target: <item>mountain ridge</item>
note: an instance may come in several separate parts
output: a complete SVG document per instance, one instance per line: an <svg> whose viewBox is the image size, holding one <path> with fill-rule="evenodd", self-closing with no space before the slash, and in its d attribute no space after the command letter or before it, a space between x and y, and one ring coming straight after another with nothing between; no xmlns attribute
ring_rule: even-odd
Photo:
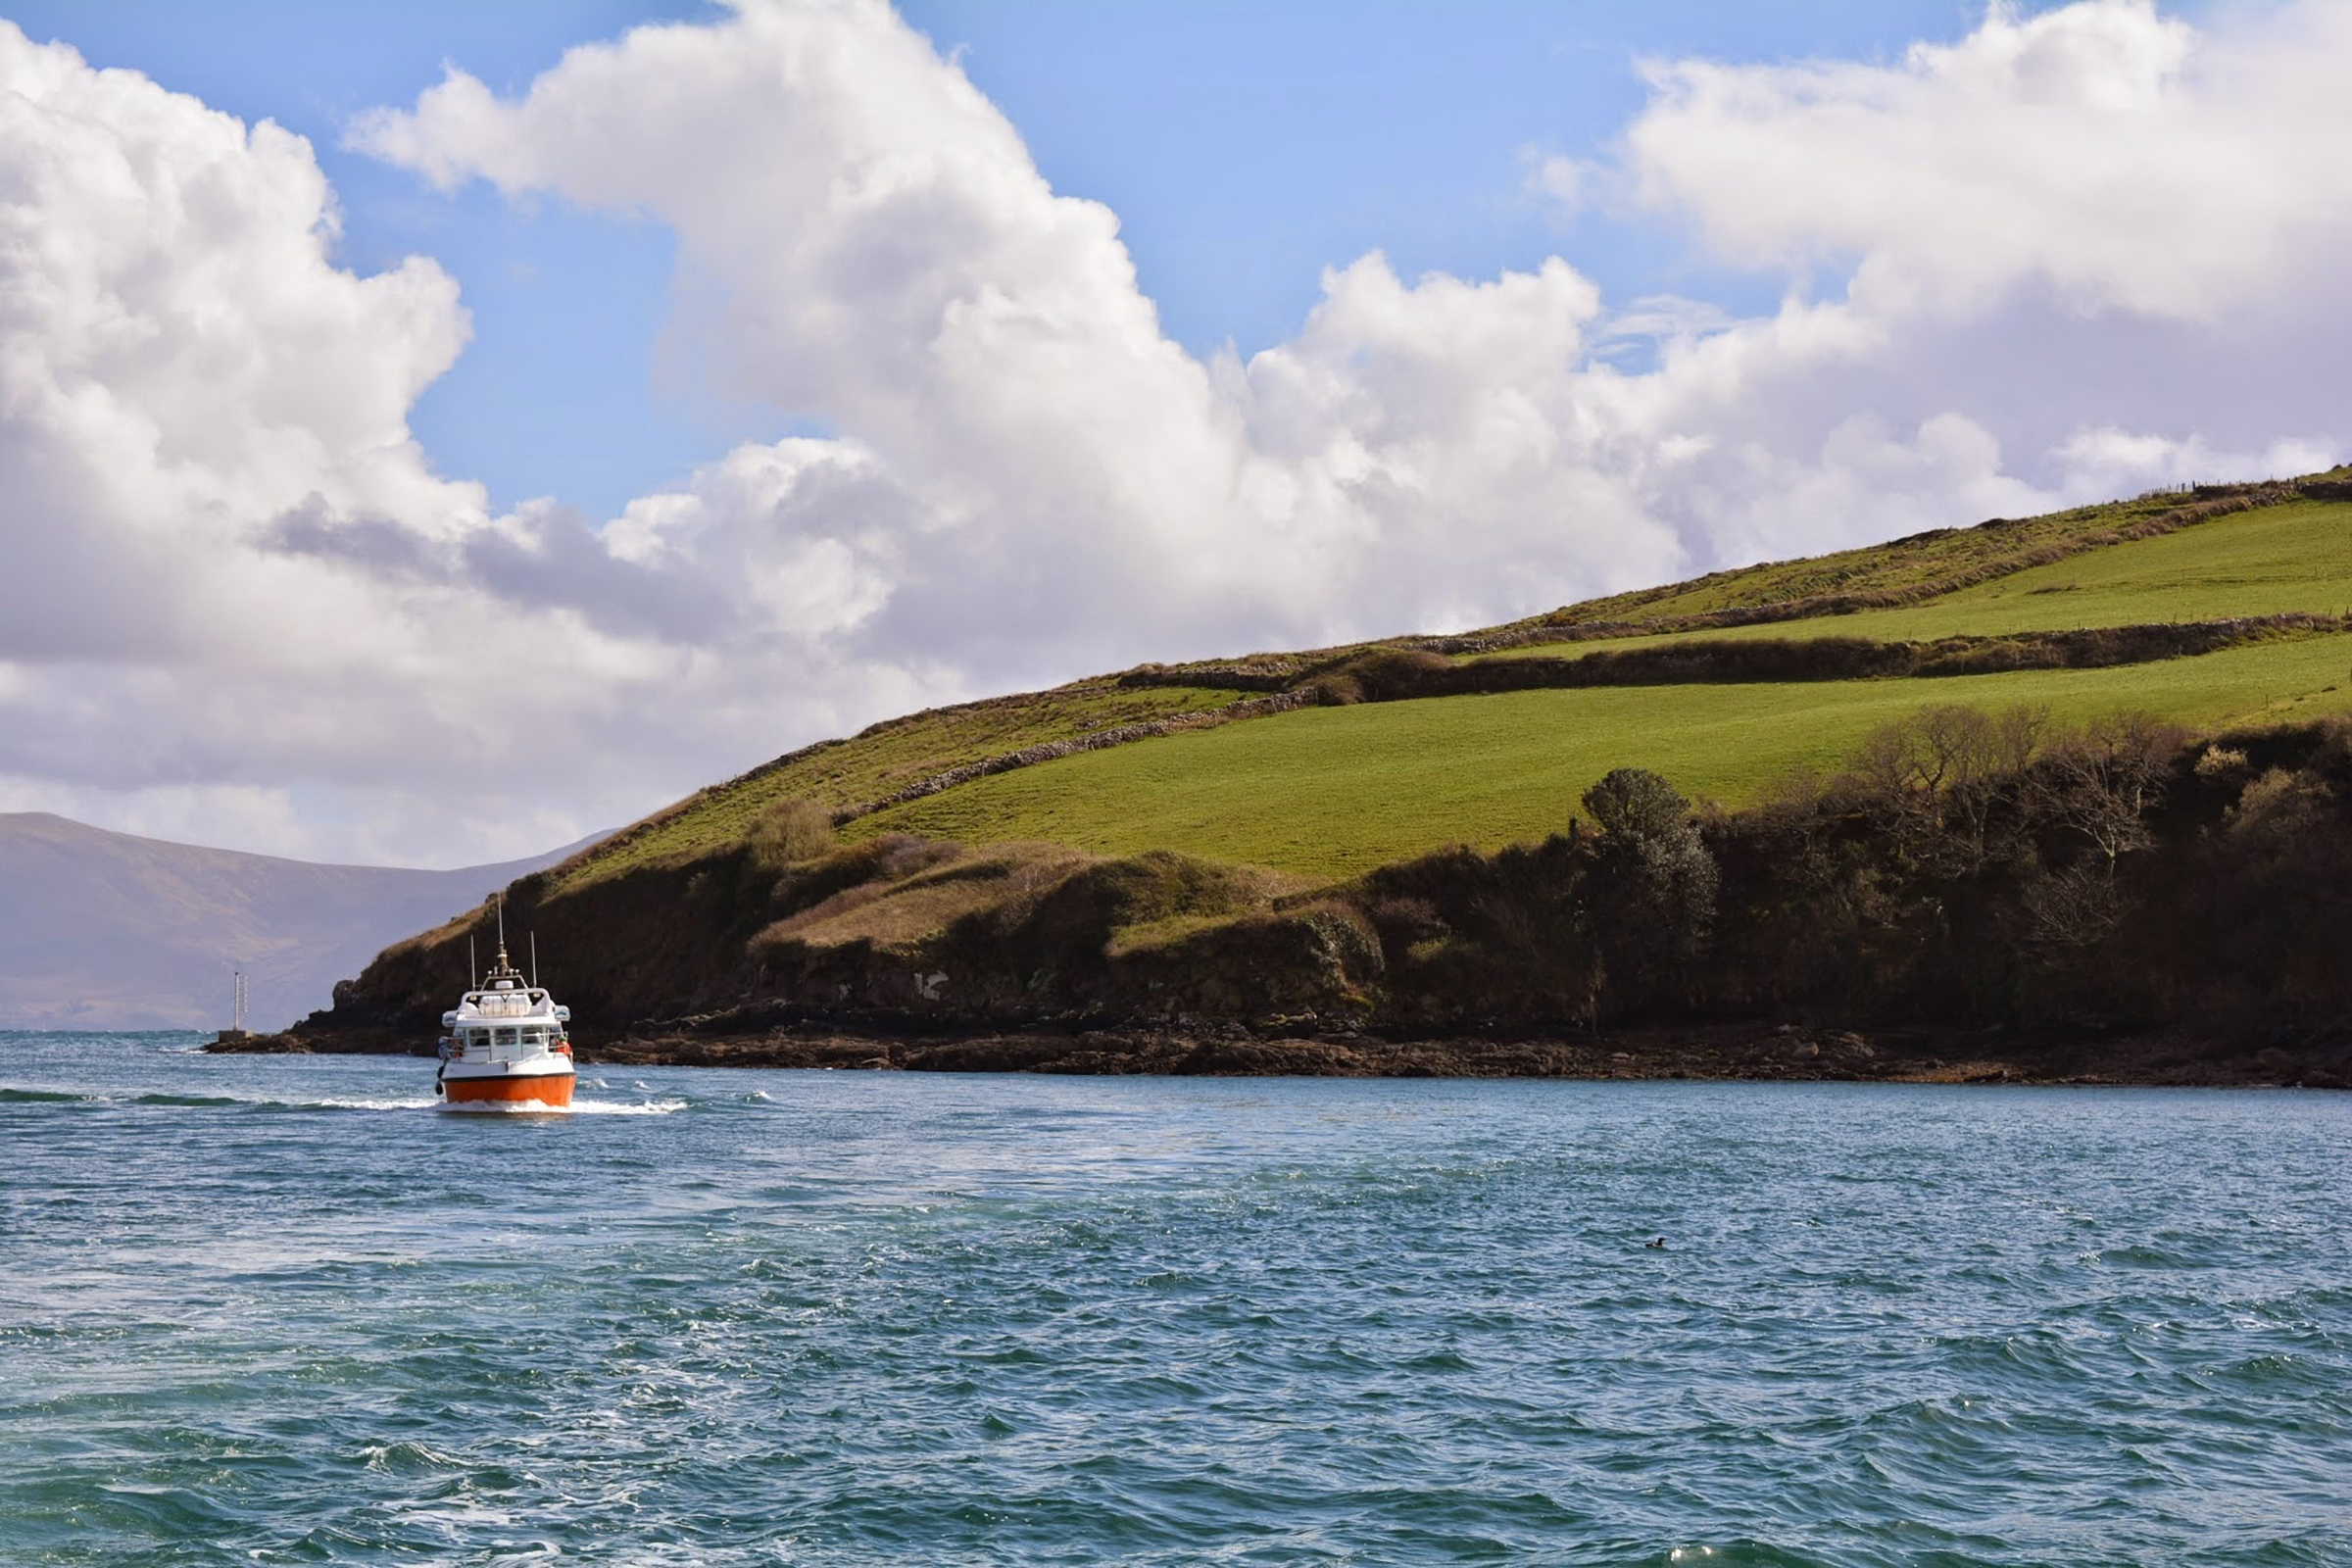
<svg viewBox="0 0 2352 1568"><path fill-rule="evenodd" d="M0 813L0 1025L13 1028L133 1030L218 1027L229 1021L232 970L247 974L251 1026L273 1029L330 1004L335 983L358 974L384 944L470 906L516 878L577 853L596 838L516 860L444 870L324 863L118 833L48 812Z"/></svg>

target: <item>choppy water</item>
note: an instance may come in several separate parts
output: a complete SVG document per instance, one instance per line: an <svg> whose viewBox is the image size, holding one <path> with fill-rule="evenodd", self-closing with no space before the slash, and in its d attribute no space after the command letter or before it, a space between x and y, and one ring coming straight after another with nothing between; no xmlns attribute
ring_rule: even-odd
<svg viewBox="0 0 2352 1568"><path fill-rule="evenodd" d="M584 1559L646 1563L1528 1560L1572 1563L2338 1563L2352 1560L2352 1266L2344 1223L2352 1096L1866 1086L1109 1080L590 1069L568 1119L437 1112L426 1060L202 1057L184 1037L0 1036L0 1562L147 1563Z"/></svg>

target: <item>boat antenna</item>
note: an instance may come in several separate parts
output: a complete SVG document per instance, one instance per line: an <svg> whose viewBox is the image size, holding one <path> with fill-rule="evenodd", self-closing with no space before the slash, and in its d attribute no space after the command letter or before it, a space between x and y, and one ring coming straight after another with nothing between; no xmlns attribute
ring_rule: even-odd
<svg viewBox="0 0 2352 1568"><path fill-rule="evenodd" d="M536 946L535 929L530 933L529 941L530 947L530 960L531 970L529 984L535 989L538 985L536 974Z"/></svg>
<svg viewBox="0 0 2352 1568"><path fill-rule="evenodd" d="M475 984L479 972L476 966L474 934L468 930L468 964L466 983L468 989Z"/></svg>

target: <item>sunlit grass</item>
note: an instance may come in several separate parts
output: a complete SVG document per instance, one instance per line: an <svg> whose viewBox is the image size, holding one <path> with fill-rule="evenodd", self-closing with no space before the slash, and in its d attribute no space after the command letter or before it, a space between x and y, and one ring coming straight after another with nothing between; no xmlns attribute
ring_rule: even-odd
<svg viewBox="0 0 2352 1568"><path fill-rule="evenodd" d="M1320 709L1124 746L965 784L853 823L852 838L898 827L975 844L1037 839L1121 856L1160 847L1313 876L1339 875L1451 841L1490 845L1557 828L1583 789L1612 765L1651 765L1687 789L1738 804L1791 767L1835 763L1873 726L1930 702L2046 703L2064 717L2137 707L2207 727L2268 712L2283 717L2341 707L2347 640L2329 637L2106 670L2037 671L1949 679L1590 689ZM1676 640L1840 635L1896 641L2352 609L2352 504L2296 502L2210 519L2156 538L2104 546L1913 606L1789 622L1543 647L1566 655ZM1040 743L1224 705L1240 694L1211 686L1128 689L1101 680L908 717L768 771L715 787L638 827L561 875L572 883L733 844L772 803L801 798L831 808L862 806L944 770ZM2171 511L2188 497L2155 496L1983 529L1960 530L1801 562L1775 564L1575 607L1584 621L1681 614L1821 595L1909 591L2036 550L2096 537Z"/></svg>
<svg viewBox="0 0 2352 1568"><path fill-rule="evenodd" d="M830 808L864 805L947 769L1038 744L1142 721L1222 707L1239 693L1193 687L1125 690L1097 682L913 715L776 769L715 787L610 848L593 853L559 880L565 885L610 876L646 860L695 855L742 838L761 809L777 802L802 798Z"/></svg>
<svg viewBox="0 0 2352 1568"><path fill-rule="evenodd" d="M1076 757L978 782L876 815L853 831L904 829L974 843L1043 838L1111 855L1158 848L1333 878L1456 841L1487 847L1561 829L1583 791L1614 765L1650 766L1687 791L1739 805L1792 768L1835 766L1871 728L1934 702L2046 705L2062 720L2136 708L2208 730L2243 720L2304 718L2352 707L2352 637L2329 636L2112 669L2029 671L1954 678L1542 691L1313 710Z"/></svg>
<svg viewBox="0 0 2352 1568"><path fill-rule="evenodd" d="M1517 649L1483 659L1538 652L1568 655L1691 640L1848 636L1889 641L2255 616L2301 611L2339 613L2352 609L2352 503L2298 502L2212 519L2175 533L2107 547L1972 587L1916 606L1754 625Z"/></svg>

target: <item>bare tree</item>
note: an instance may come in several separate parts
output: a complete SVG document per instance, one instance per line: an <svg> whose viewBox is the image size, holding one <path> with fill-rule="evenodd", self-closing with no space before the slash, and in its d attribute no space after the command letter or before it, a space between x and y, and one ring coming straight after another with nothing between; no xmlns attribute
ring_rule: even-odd
<svg viewBox="0 0 2352 1568"><path fill-rule="evenodd" d="M1914 863L1944 871L1979 869L1990 856L1990 831L2002 794L2015 788L2039 748L2048 721L2045 710L2019 707L1992 713L1965 705L1933 705L1871 732L1858 750L1845 777Z"/></svg>
<svg viewBox="0 0 2352 1568"><path fill-rule="evenodd" d="M2145 816L2160 804L2169 767L2185 743L2184 731L2146 713L2120 713L2103 718L2064 736L2048 748L2036 772L2035 815L2084 840L2111 880L2121 858L2153 842Z"/></svg>

